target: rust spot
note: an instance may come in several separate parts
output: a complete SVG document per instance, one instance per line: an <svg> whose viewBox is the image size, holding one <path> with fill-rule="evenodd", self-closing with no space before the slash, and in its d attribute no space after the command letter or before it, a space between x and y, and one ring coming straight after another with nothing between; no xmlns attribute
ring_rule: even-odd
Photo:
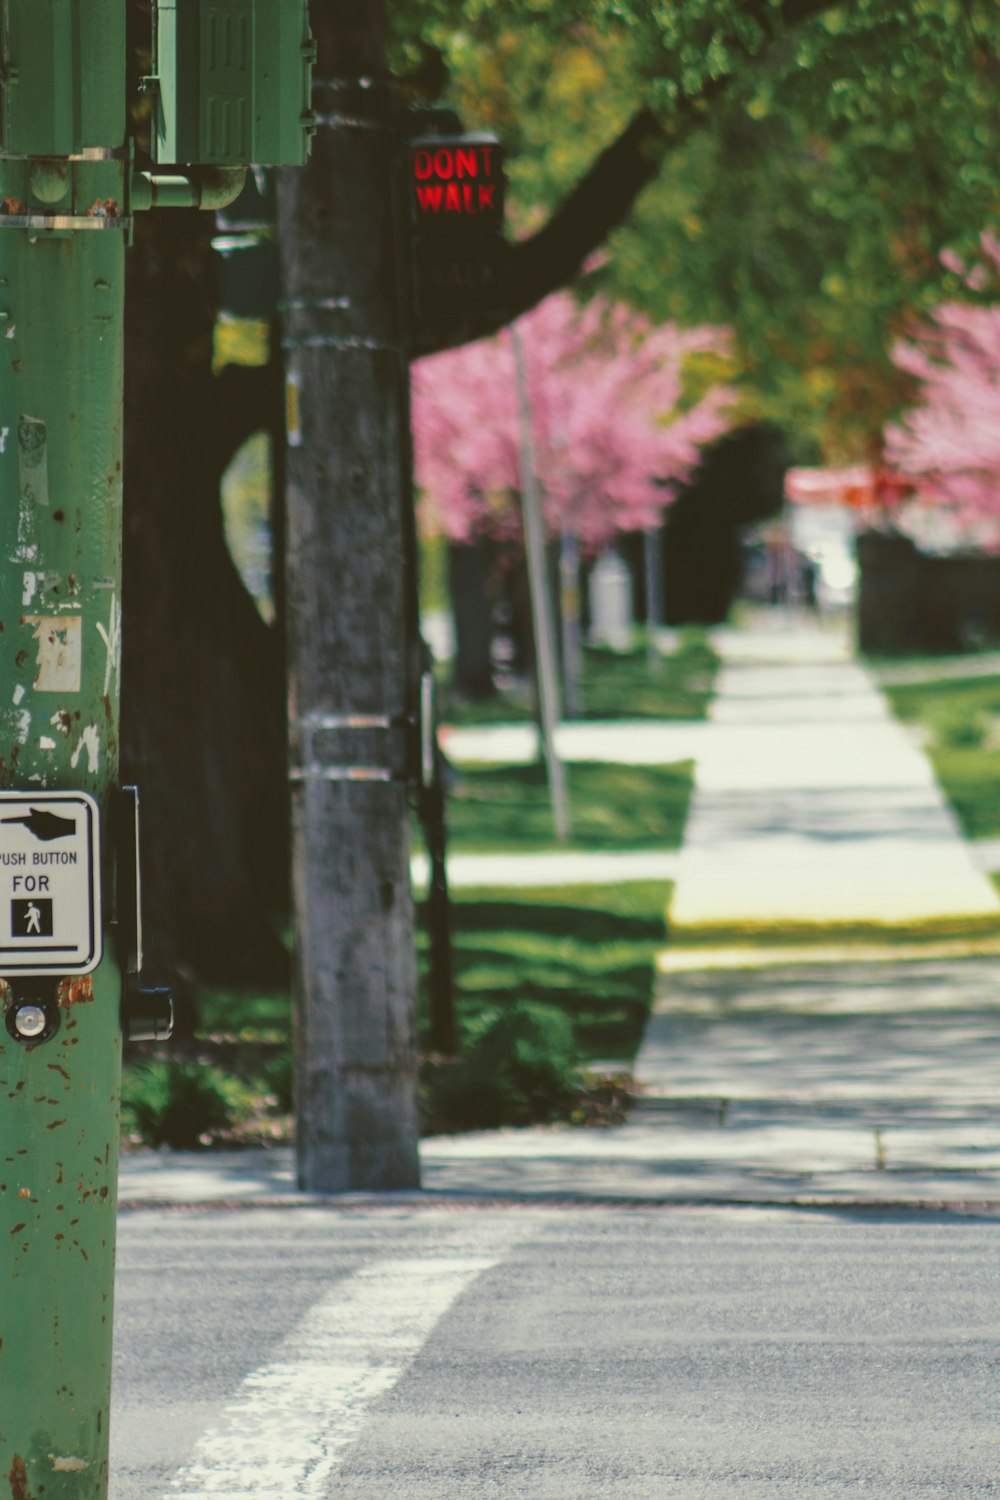
<svg viewBox="0 0 1000 1500"><path fill-rule="evenodd" d="M46 1127L47 1130L53 1130L67 1124L66 1118L50 1122Z"/></svg>
<svg viewBox="0 0 1000 1500"><path fill-rule="evenodd" d="M60 1007L67 1008L77 1004L93 1002L94 998L93 981L90 975L79 977L72 977L61 980L58 985L56 995L57 1003Z"/></svg>
<svg viewBox="0 0 1000 1500"><path fill-rule="evenodd" d="M72 718L68 711L64 710L59 710L55 717L59 727L64 733L68 735L72 728Z"/></svg>
<svg viewBox="0 0 1000 1500"><path fill-rule="evenodd" d="M22 649L15 657L15 667L22 668L29 662L29 652Z"/></svg>
<svg viewBox="0 0 1000 1500"><path fill-rule="evenodd" d="M65 519L65 514L62 509L58 509L53 512L53 520L58 523L62 523Z"/></svg>
<svg viewBox="0 0 1000 1500"><path fill-rule="evenodd" d="M70 1075L62 1066L56 1063L50 1063L48 1066L49 1070L58 1072L66 1081L70 1081Z"/></svg>
<svg viewBox="0 0 1000 1500"><path fill-rule="evenodd" d="M71 572L68 576L68 580L69 588L71 593L75 592L77 587L77 582L76 575Z"/></svg>
<svg viewBox="0 0 1000 1500"><path fill-rule="evenodd" d="M12 1236L24 1230L27 1226L27 1220L14 1226L10 1231L11 1236Z"/></svg>
<svg viewBox="0 0 1000 1500"><path fill-rule="evenodd" d="M5 214L18 215L23 215L27 214L27 207L22 201L11 195L6 195L0 202L0 211Z"/></svg>
<svg viewBox="0 0 1000 1500"><path fill-rule="evenodd" d="M34 1500L28 1489L27 1473L24 1459L19 1455L15 1453L9 1475L11 1500Z"/></svg>
<svg viewBox="0 0 1000 1500"><path fill-rule="evenodd" d="M18 1196L24 1198L31 1199L31 1194L30 1189L24 1188L20 1188L18 1191Z"/></svg>
<svg viewBox="0 0 1000 1500"><path fill-rule="evenodd" d="M98 199L86 210L87 216L116 218L120 216L119 204L114 200L110 198L104 200Z"/></svg>

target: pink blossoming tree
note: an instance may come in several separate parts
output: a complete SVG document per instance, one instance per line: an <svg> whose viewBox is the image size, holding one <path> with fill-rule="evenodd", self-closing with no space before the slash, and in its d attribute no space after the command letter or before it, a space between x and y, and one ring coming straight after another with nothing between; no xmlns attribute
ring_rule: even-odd
<svg viewBox="0 0 1000 1500"><path fill-rule="evenodd" d="M673 325L654 327L629 308L595 299L581 308L570 294L552 296L520 320L538 480L544 497L545 520L551 533L572 532L589 551L602 548L618 533L657 525L677 486L696 465L700 447L724 431L730 392L719 385L686 411L680 411L684 361L689 354L726 351L726 331L707 327L684 331ZM417 362L413 372L413 424L417 481L423 493L422 523L458 543L519 536L520 433L514 356L509 332Z"/></svg>
<svg viewBox="0 0 1000 1500"><path fill-rule="evenodd" d="M1000 302L990 299L1000 292L1000 241L986 233L982 236L984 261L970 270L950 252L941 258L982 300L967 303L949 302L937 309L929 326L912 341L900 344L893 353L896 364L919 381L920 401L900 422L886 431L886 458L891 465L914 485L920 502L949 508L959 522L996 544L1000 542Z"/></svg>

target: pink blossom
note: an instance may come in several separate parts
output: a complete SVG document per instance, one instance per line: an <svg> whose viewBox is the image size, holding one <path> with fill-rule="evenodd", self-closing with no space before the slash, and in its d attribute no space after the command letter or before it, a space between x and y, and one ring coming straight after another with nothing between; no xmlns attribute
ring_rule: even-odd
<svg viewBox="0 0 1000 1500"><path fill-rule="evenodd" d="M1000 303L944 303L914 341L899 344L892 354L896 365L919 381L920 401L900 422L886 430L886 460L914 483L923 502L950 508L961 522L978 523L988 518L1000 521ZM967 279L970 285L985 285L1000 274L1000 242L988 234L981 237L985 260Z"/></svg>
<svg viewBox="0 0 1000 1500"><path fill-rule="evenodd" d="M571 530L587 547L601 548L619 531L653 526L697 462L700 448L724 430L731 393L720 386L682 414L678 412L684 359L691 353L726 350L726 331L707 327L683 331L672 325L653 327L632 309L597 298L581 308L568 293L552 296L520 320L536 465L550 531ZM497 337L420 361L413 369L413 424L417 481L423 493L422 522L461 542L480 534L515 535L519 532L520 420L511 335L506 331Z"/></svg>

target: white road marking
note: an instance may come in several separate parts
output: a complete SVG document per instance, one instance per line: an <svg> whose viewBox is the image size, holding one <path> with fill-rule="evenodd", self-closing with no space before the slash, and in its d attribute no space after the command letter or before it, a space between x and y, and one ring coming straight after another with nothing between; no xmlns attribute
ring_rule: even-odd
<svg viewBox="0 0 1000 1500"><path fill-rule="evenodd" d="M326 1494L331 1474L359 1433L371 1405L394 1387L452 1303L485 1271L496 1265L521 1226L506 1233L492 1221L488 1255L471 1254L468 1234L454 1247L458 1253L377 1262L342 1280L312 1308L279 1347L273 1360L247 1376L217 1427L205 1433L196 1446L192 1461L177 1475L165 1500L249 1500L256 1496L318 1498Z"/></svg>

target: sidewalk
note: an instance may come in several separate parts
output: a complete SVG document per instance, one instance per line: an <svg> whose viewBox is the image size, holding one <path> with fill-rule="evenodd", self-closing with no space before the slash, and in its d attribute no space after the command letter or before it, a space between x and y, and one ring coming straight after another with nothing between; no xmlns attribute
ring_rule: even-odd
<svg viewBox="0 0 1000 1500"><path fill-rule="evenodd" d="M644 1098L626 1125L607 1129L532 1128L428 1139L422 1146L424 1192L452 1196L684 1202L923 1204L1000 1208L1000 956L944 958L925 942L901 949L877 941L887 928L918 925L974 934L981 927L1000 935L1000 905L935 786L927 760L890 716L870 677L826 631L780 624L773 630L717 633L725 665L709 724L651 727L643 745L633 726L563 726L564 754L615 759L624 734L633 756L683 744L696 761L696 790L686 845L670 867L678 882L671 915L690 942L686 952L672 942L635 1072ZM129 1156L121 1164L122 1202L298 1202L290 1150L236 1154ZM478 880L532 884L565 877L564 856L476 856ZM629 858L571 856L573 879L631 879ZM799 923L811 941L782 951L740 944ZM491 733L511 752L498 731L453 739L450 754L481 749ZM869 949L842 945L845 924L859 925L873 941Z"/></svg>
<svg viewBox="0 0 1000 1500"><path fill-rule="evenodd" d="M997 1105L1000 1064L1000 959L787 967L674 975L658 999L636 1069L644 1097L625 1125L608 1128L545 1127L430 1138L421 1143L423 1193L448 1199L651 1202L682 1204L744 1203L813 1206L937 1206L965 1212L1000 1211L1000 1116ZM296 1193L291 1149L239 1153L141 1153L123 1158L120 1185L123 1206L163 1204L288 1205L325 1201ZM382 1203L414 1195L377 1195Z"/></svg>
<svg viewBox="0 0 1000 1500"><path fill-rule="evenodd" d="M934 779L929 761L892 715L867 670L849 658L840 640L804 622L791 631L721 632L716 643L724 662L696 770L696 787L679 865L671 918L675 942L745 928L758 933L769 928L806 927L819 936L848 925L876 928L920 925L1000 928L1000 898L976 863Z"/></svg>

